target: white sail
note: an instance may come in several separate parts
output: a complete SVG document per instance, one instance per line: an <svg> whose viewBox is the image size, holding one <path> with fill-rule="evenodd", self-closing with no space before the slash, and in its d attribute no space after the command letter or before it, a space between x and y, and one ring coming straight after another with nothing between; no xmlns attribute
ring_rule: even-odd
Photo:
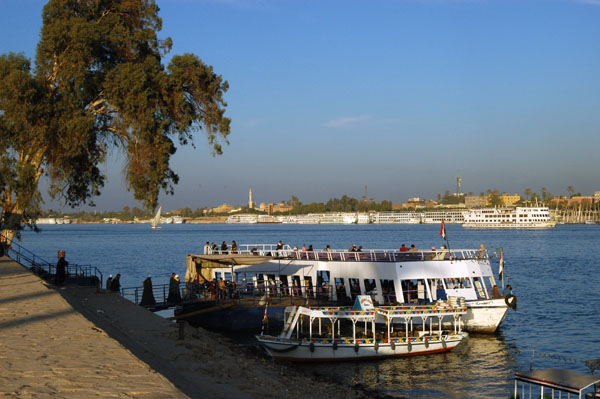
<svg viewBox="0 0 600 399"><path fill-rule="evenodd" d="M159 208L156 214L151 223L152 223L152 229L159 229L161 228L157 225L160 223L161 215L161 213L162 207L159 207Z"/></svg>

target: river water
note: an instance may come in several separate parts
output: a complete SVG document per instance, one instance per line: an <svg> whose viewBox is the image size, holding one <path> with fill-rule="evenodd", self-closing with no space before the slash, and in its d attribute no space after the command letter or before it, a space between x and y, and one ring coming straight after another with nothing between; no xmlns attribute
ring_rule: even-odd
<svg viewBox="0 0 600 399"><path fill-rule="evenodd" d="M532 362L535 368L566 368L589 373L582 361L600 358L600 256L600 225L559 225L553 230L499 230L465 229L456 225L446 225L450 249L478 248L483 242L490 251L502 247L504 251L506 283L511 284L518 299L518 311L510 311L498 332L491 335L472 335L470 339L449 353L379 361L297 366L348 384L359 384L397 398L459 398L510 397L514 371L529 369ZM149 225L56 225L42 226L42 233L23 232L22 245L53 263L58 249L66 250L68 262L97 266L104 275L121 273L121 287L140 286L148 274L152 274L154 284L167 283L172 271L184 277L186 253L201 253L204 242L235 241L239 244L275 243L280 240L290 245L312 244L314 248L323 248L328 244L337 249L345 249L354 244L369 248L388 249L413 244L422 249L443 245L439 225L208 225L199 224L166 225L160 230L151 230ZM492 261L494 271L498 269L498 258Z"/></svg>

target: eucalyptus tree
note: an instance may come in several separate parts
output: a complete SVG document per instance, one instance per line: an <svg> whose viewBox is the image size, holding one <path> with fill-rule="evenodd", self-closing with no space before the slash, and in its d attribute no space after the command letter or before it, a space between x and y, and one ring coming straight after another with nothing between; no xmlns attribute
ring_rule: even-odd
<svg viewBox="0 0 600 399"><path fill-rule="evenodd" d="M43 174L49 177L51 198L58 198L71 207L86 203L92 204L106 181L99 167L109 151L118 151L127 160L124 172L128 190L150 210L156 207L160 190L172 195L178 176L169 166L170 157L176 152L176 143L194 146L194 137L205 134L213 156L220 154L230 132L230 119L225 116L226 103L223 97L229 85L195 54L174 55L166 67L162 60L172 47L171 38L159 39L157 33L161 30L162 20L158 15L159 9L154 0L51 0L43 7L42 18L43 22L34 65L22 54L0 54L0 206L2 210L3 231L11 238L23 223L33 225L41 200L38 183Z"/></svg>

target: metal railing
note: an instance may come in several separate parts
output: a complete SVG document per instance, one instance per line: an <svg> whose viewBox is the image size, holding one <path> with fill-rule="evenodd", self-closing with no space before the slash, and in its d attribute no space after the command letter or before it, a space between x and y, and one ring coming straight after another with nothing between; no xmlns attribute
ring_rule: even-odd
<svg viewBox="0 0 600 399"><path fill-rule="evenodd" d="M463 249L455 249L419 250L402 252L396 249L366 249L359 252L338 249L305 251L296 249L292 249L288 244L278 249L276 244L241 244L234 253L231 249L225 250L213 250L211 254L224 255L247 255L272 256L284 259L328 261L359 261L382 262L420 261L431 260L454 260L477 259L490 259L486 250Z"/></svg>
<svg viewBox="0 0 600 399"><path fill-rule="evenodd" d="M152 292L156 303L148 306L162 308L175 306L179 304L204 300L211 300L218 304L223 304L241 300L248 306L257 305L263 305L265 301L271 302L276 301L284 303L288 300L292 304L299 300L316 305L340 301L334 299L333 292L334 288L330 287L326 288L309 286L297 287L277 286L266 281L248 282L240 281L236 284L222 288L215 284L207 283L203 284L189 283L179 287L179 296L170 297L169 284L153 285ZM141 304L144 287L126 287L121 289L121 295L137 305Z"/></svg>
<svg viewBox="0 0 600 399"><path fill-rule="evenodd" d="M10 242L10 245L4 247L8 256L15 261L23 266L28 268L37 274L46 278L50 278L56 276L56 265L48 261L12 240L8 240L5 236L0 234L3 238L5 242ZM68 277L73 277L78 278L80 277L89 279L95 276L101 283L103 280L102 273L97 267L89 265L69 264L65 269Z"/></svg>

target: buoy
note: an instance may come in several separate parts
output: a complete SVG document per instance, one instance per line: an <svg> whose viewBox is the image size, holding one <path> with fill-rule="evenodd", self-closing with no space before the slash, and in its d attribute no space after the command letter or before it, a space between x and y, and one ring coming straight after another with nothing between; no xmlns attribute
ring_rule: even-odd
<svg viewBox="0 0 600 399"><path fill-rule="evenodd" d="M359 350L359 345L357 342L354 347L355 352L358 352Z"/></svg>
<svg viewBox="0 0 600 399"><path fill-rule="evenodd" d="M311 342L309 345L310 352L314 352L315 348L314 342Z"/></svg>
<svg viewBox="0 0 600 399"><path fill-rule="evenodd" d="M333 350L337 350L338 346L338 345L337 341L334 341L333 344Z"/></svg>
<svg viewBox="0 0 600 399"><path fill-rule="evenodd" d="M395 350L395 348L396 346L394 341L393 340L390 344L391 349L394 350Z"/></svg>
<svg viewBox="0 0 600 399"><path fill-rule="evenodd" d="M374 345L374 348L376 352L378 351L379 347L379 343L377 340Z"/></svg>

